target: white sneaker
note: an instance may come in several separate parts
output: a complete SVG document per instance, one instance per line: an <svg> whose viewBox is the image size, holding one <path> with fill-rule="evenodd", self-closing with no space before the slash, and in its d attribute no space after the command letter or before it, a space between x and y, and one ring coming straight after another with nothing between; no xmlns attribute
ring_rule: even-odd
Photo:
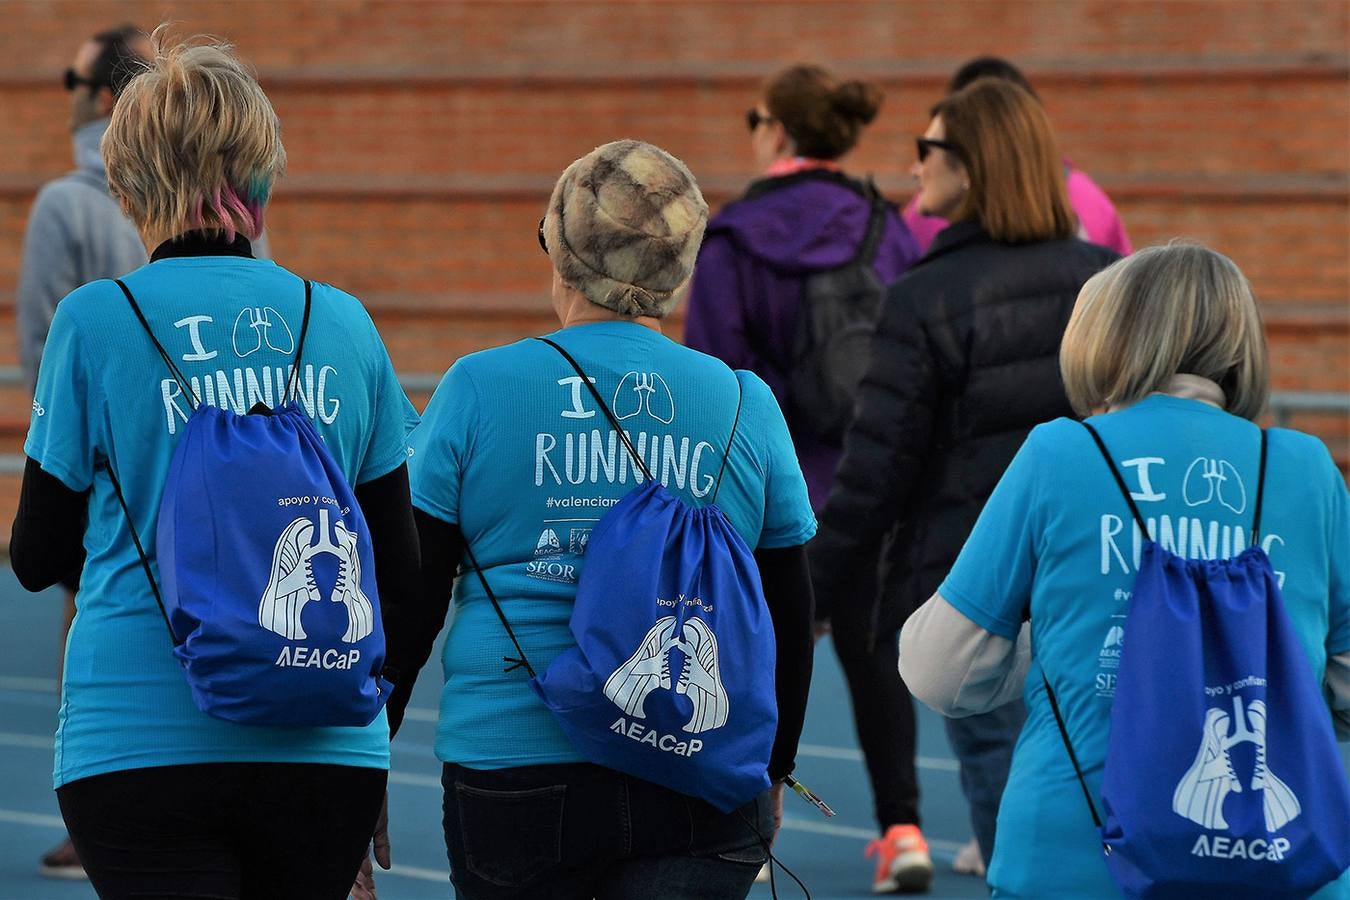
<svg viewBox="0 0 1350 900"><path fill-rule="evenodd" d="M966 874L982 878L986 875L986 866L977 840L973 838L960 848L953 862L953 871L959 874Z"/></svg>

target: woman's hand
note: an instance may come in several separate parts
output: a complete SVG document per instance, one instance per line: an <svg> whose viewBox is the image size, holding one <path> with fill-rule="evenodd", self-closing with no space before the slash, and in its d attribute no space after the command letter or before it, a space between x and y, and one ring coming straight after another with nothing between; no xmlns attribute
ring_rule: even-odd
<svg viewBox="0 0 1350 900"><path fill-rule="evenodd" d="M373 858L385 871L391 868L391 849L388 834L388 798L385 794L372 839ZM368 853L362 861L351 891L351 900L377 900L377 895L372 863L372 854Z"/></svg>
<svg viewBox="0 0 1350 900"><path fill-rule="evenodd" d="M783 781L776 781L771 788L771 799L773 811L774 829L773 833L775 839L782 826L785 785Z"/></svg>

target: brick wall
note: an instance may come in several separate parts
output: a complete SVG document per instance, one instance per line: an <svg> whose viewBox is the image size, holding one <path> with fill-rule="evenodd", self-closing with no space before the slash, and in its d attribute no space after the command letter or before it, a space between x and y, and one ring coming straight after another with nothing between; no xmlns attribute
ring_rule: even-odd
<svg viewBox="0 0 1350 900"><path fill-rule="evenodd" d="M813 60L878 82L888 95L881 115L846 165L873 174L897 200L908 194L912 142L953 67L975 53L998 52L1024 65L1046 103L1066 154L1109 190L1138 246L1182 236L1200 239L1233 256L1251 278L1266 315L1277 389L1350 391L1350 5L1338 0L1253 0L1147 3L1130 0L931 0L756 2L665 0L523 2L397 2L393 0L255 0L233 3L22 0L5 4L0 54L0 335L13 334L12 298L26 213L37 185L70 167L65 97L56 82L82 36L126 20L146 26L171 18L182 32L222 34L256 67L282 119L291 170L278 188L268 219L275 257L296 271L349 288L368 302L401 371L441 371L461 353L548 327L548 265L535 246L534 229L554 177L569 161L604 140L635 135L663 145L690 163L714 206L732 197L753 174L742 118L765 75L794 60ZM17 452L27 417L22 389L0 389L0 453ZM1323 435L1342 459L1350 458L1350 429L1342 416L1308 414L1292 423ZM0 519L8 521L14 478L0 476ZM15 362L12 339L0 338L0 366Z"/></svg>

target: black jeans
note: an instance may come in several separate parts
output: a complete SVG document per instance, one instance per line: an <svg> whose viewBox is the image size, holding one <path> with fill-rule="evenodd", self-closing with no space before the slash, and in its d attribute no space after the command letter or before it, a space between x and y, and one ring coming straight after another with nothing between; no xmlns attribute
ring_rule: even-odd
<svg viewBox="0 0 1350 900"><path fill-rule="evenodd" d="M102 900L187 900L340 900L346 898L370 840L384 794L387 772L382 769L316 764L218 763L142 768L89 777L64 785L56 791L63 817L95 891Z"/></svg>
<svg viewBox="0 0 1350 900"><path fill-rule="evenodd" d="M490 771L445 764L443 773L445 834L453 881L459 900L634 900L738 900L747 896L759 867L768 859L764 843L773 839L774 816L768 791L735 812L724 814L701 801L603 767L586 764L532 766Z"/></svg>
<svg viewBox="0 0 1350 900"><path fill-rule="evenodd" d="M920 824L919 804L920 796L916 769L917 727L913 699L898 671L898 634L882 633L869 642L873 624L861 616L841 615L834 616L831 627L834 647L847 681L856 731L872 787L875 816L882 833L896 824Z"/></svg>

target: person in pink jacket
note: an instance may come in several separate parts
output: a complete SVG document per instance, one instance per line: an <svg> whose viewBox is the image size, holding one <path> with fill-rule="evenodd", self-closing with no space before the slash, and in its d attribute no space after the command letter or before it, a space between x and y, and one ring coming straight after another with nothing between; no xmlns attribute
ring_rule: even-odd
<svg viewBox="0 0 1350 900"><path fill-rule="evenodd" d="M1114 250L1123 256L1133 252L1129 236L1113 204L1105 193L1088 175L1065 160L1066 183L1070 204L1079 221L1079 237ZM979 78L994 77L1012 81L1037 97L1034 90L1020 70L1011 63L998 57L987 56L970 60L954 74L948 86L948 93L954 93ZM903 220L925 253L938 233L949 225L944 218L920 214L917 191L904 210Z"/></svg>

